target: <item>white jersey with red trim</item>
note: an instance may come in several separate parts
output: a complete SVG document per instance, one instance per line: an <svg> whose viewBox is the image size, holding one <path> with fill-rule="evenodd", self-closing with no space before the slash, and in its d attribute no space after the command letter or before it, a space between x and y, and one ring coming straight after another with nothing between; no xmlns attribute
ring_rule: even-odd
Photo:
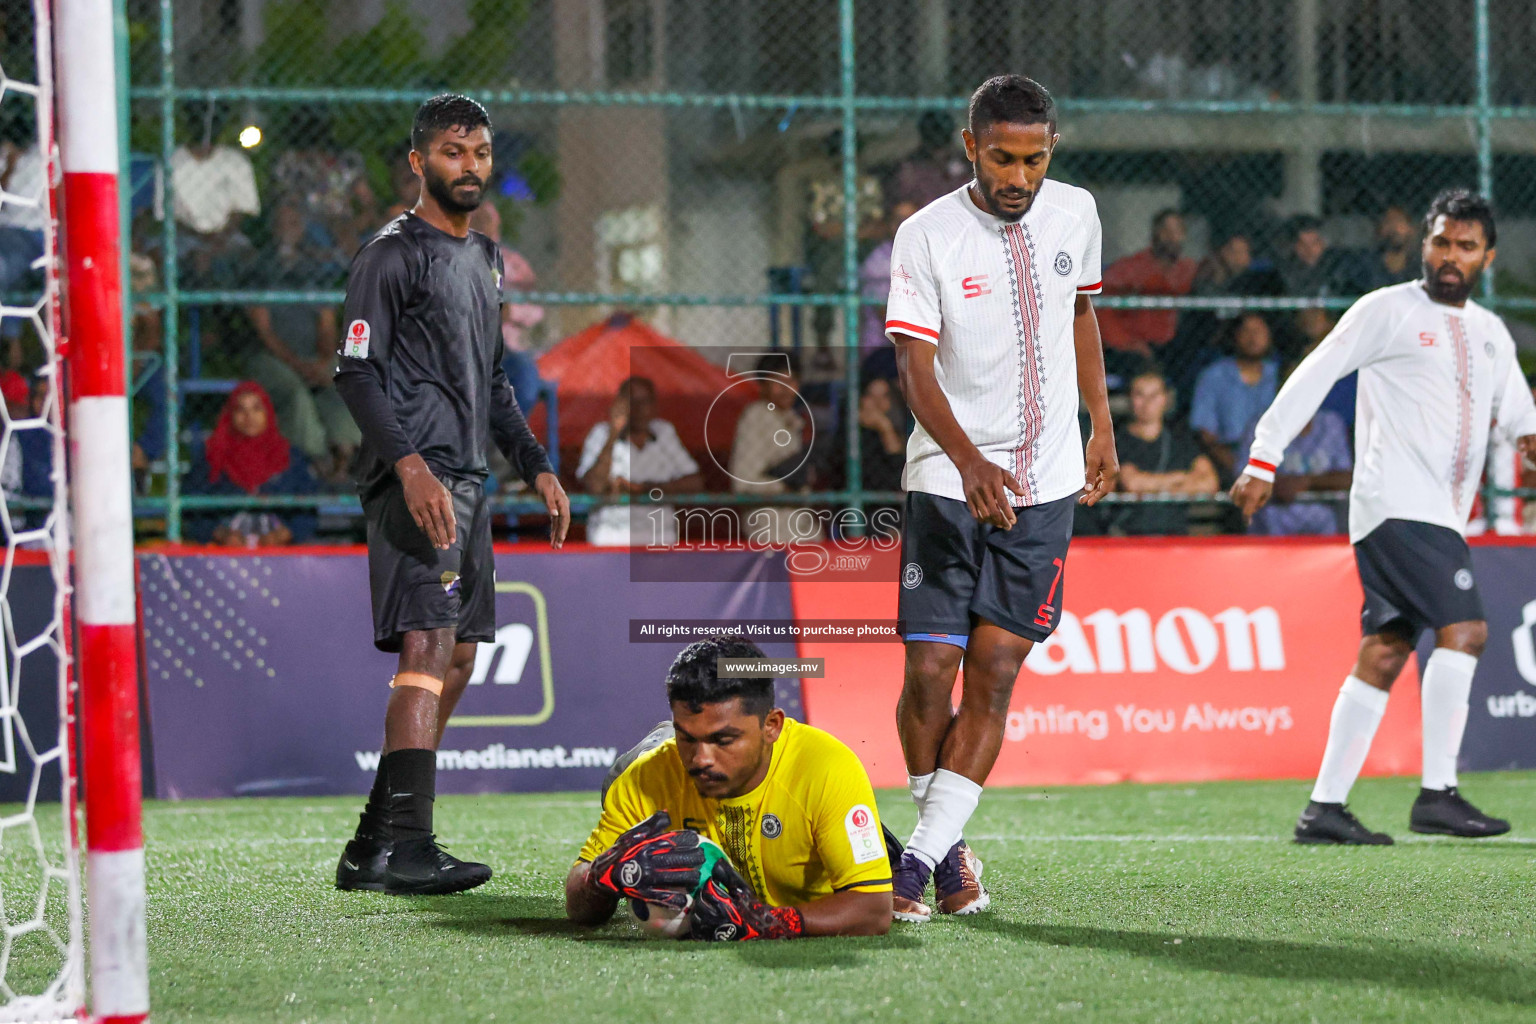
<svg viewBox="0 0 1536 1024"><path fill-rule="evenodd" d="M1464 532L1479 485L1491 429L1511 438L1536 433L1536 405L1517 362L1513 339L1499 316L1470 300L1461 308L1432 301L1419 281L1379 289L1360 298L1312 353L1296 368L1258 424L1246 473L1269 481L1289 444L1311 418L1336 380L1359 370L1354 473L1350 499L1349 533L1356 543L1387 519L1420 521Z"/></svg>
<svg viewBox="0 0 1536 1024"><path fill-rule="evenodd" d="M1036 505L1076 494L1085 484L1073 326L1076 296L1101 291L1101 229L1093 196L1085 190L1047 178L1021 221L1009 223L978 209L964 186L931 203L900 225L894 242L886 330L936 344L935 376L961 428L989 460L1013 473L1026 493L1010 495L1014 506ZM964 501L960 473L920 423L909 438L903 488Z"/></svg>

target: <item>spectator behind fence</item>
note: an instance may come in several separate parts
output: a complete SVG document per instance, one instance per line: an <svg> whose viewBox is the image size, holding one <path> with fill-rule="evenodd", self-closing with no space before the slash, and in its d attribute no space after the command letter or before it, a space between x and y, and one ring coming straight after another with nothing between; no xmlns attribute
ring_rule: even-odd
<svg viewBox="0 0 1536 1024"><path fill-rule="evenodd" d="M1196 381L1189 422L1217 468L1224 487L1233 478L1237 444L1274 399L1278 385L1278 361L1273 357L1272 335L1267 321L1259 314L1250 312L1233 322L1230 330L1232 355L1221 358L1203 370Z"/></svg>
<svg viewBox="0 0 1536 1024"><path fill-rule="evenodd" d="M15 108L0 113L0 186L10 197L0 204L0 298L11 292L24 292L41 286L43 274L32 265L43 255L44 233L49 216L44 188L44 166L36 140L34 119ZM24 318L7 316L3 326L6 338L19 336ZM30 303L35 296L25 295L7 304ZM30 205L17 200L31 200Z"/></svg>
<svg viewBox="0 0 1536 1024"><path fill-rule="evenodd" d="M317 105L304 105L291 112L282 134L292 145L277 158L270 175L275 191L295 199L303 211L307 238L313 246L334 253L338 262L348 260L379 224L378 203L367 180L365 160L358 152L341 149L334 140L329 116Z"/></svg>
<svg viewBox="0 0 1536 1024"><path fill-rule="evenodd" d="M866 302L875 301L879 304L862 304L860 318L860 344L861 374L875 374L895 379L897 372L893 347L885 333L886 302L891 284L893 242L896 229L919 208L910 201L898 201L884 222L884 236L870 252L860 266L860 295Z"/></svg>
<svg viewBox="0 0 1536 1024"><path fill-rule="evenodd" d="M891 378L877 376L869 379L864 386L859 405L860 446L862 464L862 483L864 490L897 491L902 489L902 474L906 459L906 432Z"/></svg>
<svg viewBox="0 0 1536 1024"><path fill-rule="evenodd" d="M685 493L702 491L703 481L696 462L682 444L672 423L655 417L656 395L654 383L645 377L629 377L621 383L606 421L595 424L586 437L576 475L586 492L600 496L643 495L656 488ZM587 519L587 539L590 544L609 546L672 546L677 542L675 510L668 504L605 505L592 510Z"/></svg>
<svg viewBox="0 0 1536 1024"><path fill-rule="evenodd" d="M221 279L231 260L241 258L251 246L242 229L242 217L258 215L261 208L252 161L240 150L215 142L223 114L212 100L203 107L188 105L186 127L196 141L182 144L173 152L170 163L175 219L183 230L179 243L192 280L206 282Z"/></svg>
<svg viewBox="0 0 1536 1024"><path fill-rule="evenodd" d="M1243 280L1253 266L1251 237L1245 232L1233 231L1219 238L1216 245L1198 264L1191 285L1191 293L1202 296L1224 296L1242 294L1241 288Z"/></svg>
<svg viewBox="0 0 1536 1024"><path fill-rule="evenodd" d="M280 429L329 482L344 483L347 466L362 437L332 382L339 332L336 308L327 304L275 303L246 307L250 322L262 345L248 357L247 372L271 397ZM304 289L340 273L341 269L308 246L304 216L297 201L288 197L275 204L271 217L272 247L252 269L251 278L272 289Z"/></svg>
<svg viewBox="0 0 1536 1024"><path fill-rule="evenodd" d="M10 444L6 448L4 465L0 467L0 487L6 495L37 499L51 499L54 493L52 477L54 433L44 424L13 428ZM34 377L29 388L23 383L21 393L26 397L17 403L12 400L21 397L8 379L4 387L7 410L13 420L42 419L46 410L49 385L49 378L40 374ZM11 515L13 525L25 530L39 529L44 525L48 514L47 510L35 509L20 513L13 511Z"/></svg>
<svg viewBox="0 0 1536 1024"><path fill-rule="evenodd" d="M1145 369L1132 379L1130 387L1132 418L1116 430L1116 446L1121 464L1119 491L1132 494L1216 494L1221 484L1212 462L1186 428L1166 419L1171 401L1165 377L1158 369ZM1183 503L1148 503L1117 506L1110 520L1127 535L1183 535L1188 531L1188 506Z"/></svg>
<svg viewBox="0 0 1536 1024"><path fill-rule="evenodd" d="M1287 250L1276 264L1285 295L1303 297L1343 294L1349 292L1347 256L1330 247L1323 231L1321 218L1304 214L1292 218L1287 225Z"/></svg>
<svg viewBox="0 0 1536 1024"><path fill-rule="evenodd" d="M1356 254L1356 265L1353 269L1350 293L1363 293L1383 287L1416 279L1422 270L1415 224L1401 207L1389 206L1381 215L1376 226L1374 248Z"/></svg>
<svg viewBox="0 0 1536 1024"><path fill-rule="evenodd" d="M1149 247L1111 263L1104 272L1104 295L1183 296L1191 291L1197 268L1197 261L1182 254L1187 231L1182 215L1174 209L1163 209L1155 215L1151 224L1151 241ZM1109 372L1129 374L1138 363L1160 352L1175 337L1179 317L1177 311L1148 309L1120 310L1103 309L1097 313Z"/></svg>
<svg viewBox="0 0 1536 1024"><path fill-rule="evenodd" d="M515 400L526 415L537 400L541 381L536 362L532 354L530 332L544 319L545 309L537 304L504 302L501 306L501 332L505 350L502 367L513 388ZM503 289L509 291L524 291L532 289L537 279L533 269L522 255L502 242L502 219L495 201L482 202L470 216L469 226L494 241L501 251L504 270Z"/></svg>
<svg viewBox="0 0 1536 1024"><path fill-rule="evenodd" d="M1338 510L1328 503L1297 501L1297 496L1307 491L1348 491L1352 480L1353 458L1348 429L1339 414L1321 408L1288 448L1283 461L1277 470L1270 502L1252 517L1248 533L1263 535L1333 535L1341 532ZM1253 438L1252 424L1243 440L1240 465L1246 465Z"/></svg>
<svg viewBox="0 0 1536 1024"><path fill-rule="evenodd" d="M755 375L760 396L745 407L738 419L729 461L731 488L734 493L783 494L802 486L811 424L801 410L798 357L788 351L764 354L756 363ZM812 512L793 506L764 506L743 512L743 538L756 545L779 545L821 538L820 522Z"/></svg>
<svg viewBox="0 0 1536 1024"><path fill-rule="evenodd" d="M899 164L891 180L891 201L895 204L910 203L915 211L969 183L973 176L972 168L966 158L953 117L945 111L926 111L917 118L918 149Z"/></svg>
<svg viewBox="0 0 1536 1024"><path fill-rule="evenodd" d="M293 449L277 428L271 399L258 383L249 380L238 385L225 402L216 425L184 483L184 493L191 495L250 496L313 494L316 482L302 454ZM311 509L258 509L254 510L191 512L185 516L185 534L194 541L232 547L258 548L307 542L315 533L316 517Z"/></svg>

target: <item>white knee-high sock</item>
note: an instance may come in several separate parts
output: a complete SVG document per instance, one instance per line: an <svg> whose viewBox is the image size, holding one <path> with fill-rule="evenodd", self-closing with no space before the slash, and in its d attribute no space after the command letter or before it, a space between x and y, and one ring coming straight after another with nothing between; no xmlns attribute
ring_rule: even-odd
<svg viewBox="0 0 1536 1024"><path fill-rule="evenodd" d="M1360 771L1387 704L1388 694L1351 675L1342 686L1332 712L1328 739L1318 777L1311 799L1318 802L1344 803Z"/></svg>
<svg viewBox="0 0 1536 1024"><path fill-rule="evenodd" d="M1457 760L1468 716L1469 696L1477 658L1459 651L1437 648L1428 659L1422 676L1421 691L1423 756L1422 760L1423 788L1443 791L1457 785Z"/></svg>
<svg viewBox="0 0 1536 1024"><path fill-rule="evenodd" d="M928 785L918 823L906 848L931 868L935 867L959 839L978 803L982 787L964 776L944 769L937 769Z"/></svg>
<svg viewBox="0 0 1536 1024"><path fill-rule="evenodd" d="M909 791L920 815L923 810L929 787L934 777L934 771L923 775L908 775Z"/></svg>

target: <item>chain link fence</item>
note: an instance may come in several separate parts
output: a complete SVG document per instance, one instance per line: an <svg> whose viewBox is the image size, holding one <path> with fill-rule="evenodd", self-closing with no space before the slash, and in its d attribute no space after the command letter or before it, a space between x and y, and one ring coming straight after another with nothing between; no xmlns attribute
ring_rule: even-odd
<svg viewBox="0 0 1536 1024"><path fill-rule="evenodd" d="M371 233L416 200L407 154L410 116L423 97L453 89L484 101L496 127L492 199L474 226L499 237L508 258L507 367L579 510L666 490L669 504L868 507L899 502L900 452L911 422L892 383L895 359L879 331L894 227L907 215L970 177L959 138L966 95L988 75L1017 70L1044 82L1061 104L1061 140L1051 174L1094 191L1103 223L1107 291L1098 301L1118 422L1167 418L1176 440L1173 471L1206 451L1216 473L1194 490L1127 492L1079 527L1114 533L1241 530L1219 495L1251 424L1201 390L1234 352L1264 364L1262 391L1319 339L1356 294L1419 274L1419 217L1432 194L1455 184L1490 192L1500 216L1499 260L1484 297L1507 316L1523 350L1536 344L1536 64L1536 17L1522 0L1109 0L1096 4L973 0L126 0L134 401L142 531L255 544L277 528L345 534L359 529L344 464L358 434L328 382L348 261ZM590 476L586 449L624 407L617 385L649 360L653 406L696 469L623 494ZM202 451L242 380L258 381L301 469L249 491L212 478ZM1293 472L1319 491L1347 461L1352 401L1334 403L1344 433L1307 444ZM494 482L510 527L538 508L504 470ZM760 414L783 383L803 400L782 424ZM771 351L788 353L784 378L740 373ZM710 395L734 389L737 416L765 435L723 421ZM1288 528L1334 531L1337 501ZM680 343L681 356L636 357ZM1495 484L1519 485L1513 461Z"/></svg>

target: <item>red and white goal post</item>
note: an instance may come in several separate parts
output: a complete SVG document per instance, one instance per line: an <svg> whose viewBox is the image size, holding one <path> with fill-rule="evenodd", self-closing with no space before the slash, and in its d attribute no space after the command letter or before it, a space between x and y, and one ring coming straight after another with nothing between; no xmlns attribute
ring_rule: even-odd
<svg viewBox="0 0 1536 1024"><path fill-rule="evenodd" d="M23 429L52 431L53 504L42 526L9 511L3 516L6 570L0 581L0 604L27 599L13 590L11 567L24 549L42 549L54 573L53 621L32 640L7 633L6 663L16 665L0 699L5 751L18 736L8 771L33 773L25 809L0 819L0 903L14 892L39 893L35 918L17 923L6 914L0 958L0 1021L89 1020L122 1024L149 1019L130 459L130 422L123 314L123 245L119 209L119 106L113 0L34 0L36 81L12 80L0 68L0 93L10 90L35 100L36 144L46 183L36 196L0 194L0 204L49 209L40 264L47 284L32 307L0 306L0 320L14 316L33 323L49 359L41 374L48 397L24 417L2 412L7 449ZM22 719L18 690L57 686L58 729L51 738ZM75 780L83 781L85 809L85 920L83 929ZM22 656L49 646L57 669L49 680L28 674ZM56 808L38 790L44 766L60 776ZM15 866L17 849L29 856L40 881L28 881ZM58 817L62 837L52 838L38 824ZM48 902L62 890L68 910Z"/></svg>

